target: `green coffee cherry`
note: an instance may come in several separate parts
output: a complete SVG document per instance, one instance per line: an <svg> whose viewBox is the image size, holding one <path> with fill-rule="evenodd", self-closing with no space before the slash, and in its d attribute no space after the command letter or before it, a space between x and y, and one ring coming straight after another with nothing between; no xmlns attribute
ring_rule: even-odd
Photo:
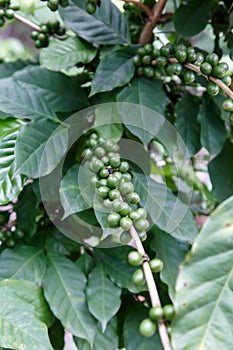
<svg viewBox="0 0 233 350"><path fill-rule="evenodd" d="M163 311L165 320L171 321L174 318L175 314L175 310L173 305L167 304L169 305L165 305L163 308Z"/></svg>
<svg viewBox="0 0 233 350"><path fill-rule="evenodd" d="M214 53L210 53L206 56L205 61L208 62L213 67L217 66L219 62L219 58L218 55L217 55Z"/></svg>
<svg viewBox="0 0 233 350"><path fill-rule="evenodd" d="M144 69L144 76L148 78L152 78L154 75L154 68L150 66L148 67L144 67L143 71Z"/></svg>
<svg viewBox="0 0 233 350"><path fill-rule="evenodd" d="M140 219L136 221L135 222L135 226L137 230L141 231L145 231L149 228L149 224L148 220L144 219Z"/></svg>
<svg viewBox="0 0 233 350"><path fill-rule="evenodd" d="M124 181L126 182L121 182L119 186L119 189L122 194L129 194L129 193L134 191L134 187L132 183L128 181Z"/></svg>
<svg viewBox="0 0 233 350"><path fill-rule="evenodd" d="M149 319L145 319L140 323L139 330L140 334L147 338L151 337L155 334L156 330L156 326L155 323L148 318Z"/></svg>
<svg viewBox="0 0 233 350"><path fill-rule="evenodd" d="M119 212L121 216L125 216L129 215L129 214L131 210L130 205L129 207L128 203L124 202L123 201L120 209Z"/></svg>
<svg viewBox="0 0 233 350"><path fill-rule="evenodd" d="M120 238L119 238L121 243L123 244L127 244L126 245L131 242L132 239L130 233L128 231L124 231L120 236Z"/></svg>
<svg viewBox="0 0 233 350"><path fill-rule="evenodd" d="M128 255L128 260L129 264L136 267L137 266L141 265L143 261L143 259L141 255L142 254L140 254L136 251L131 251Z"/></svg>
<svg viewBox="0 0 233 350"><path fill-rule="evenodd" d="M104 148L99 146L100 147L97 147L94 151L95 156L98 158L100 158L104 157L106 153Z"/></svg>
<svg viewBox="0 0 233 350"><path fill-rule="evenodd" d="M97 192L100 197L104 199L107 198L110 190L109 187L105 186L100 186L99 188L98 186Z"/></svg>
<svg viewBox="0 0 233 350"><path fill-rule="evenodd" d="M141 60L142 65L146 66L149 65L150 65L151 61L151 56L150 55L146 55L142 57Z"/></svg>
<svg viewBox="0 0 233 350"><path fill-rule="evenodd" d="M177 50L175 53L175 56L178 61L182 63L184 63L187 59L187 54L186 50L179 49L181 50Z"/></svg>
<svg viewBox="0 0 233 350"><path fill-rule="evenodd" d="M210 82L207 87L207 91L211 96L215 96L219 93L220 89L219 86L218 86L214 83Z"/></svg>
<svg viewBox="0 0 233 350"><path fill-rule="evenodd" d="M120 214L113 212L114 213L110 213L107 217L107 221L109 225L109 227L114 228L118 227L119 225L120 220L121 218Z"/></svg>
<svg viewBox="0 0 233 350"><path fill-rule="evenodd" d="M231 84L231 76L227 75L226 75L221 79L224 84L228 86L232 85Z"/></svg>
<svg viewBox="0 0 233 350"><path fill-rule="evenodd" d="M226 112L233 112L233 101L232 99L228 99L223 102L222 107Z"/></svg>
<svg viewBox="0 0 233 350"><path fill-rule="evenodd" d="M210 75L212 71L212 66L211 64L207 62L203 62L200 66L200 68L201 72L205 75Z"/></svg>
<svg viewBox="0 0 233 350"><path fill-rule="evenodd" d="M127 201L132 204L138 204L140 201L140 197L136 192L132 192L128 194L127 197Z"/></svg>
<svg viewBox="0 0 233 350"><path fill-rule="evenodd" d="M194 82L195 80L195 76L194 72L190 71L185 71L183 76L184 78L185 83L189 84Z"/></svg>
<svg viewBox="0 0 233 350"><path fill-rule="evenodd" d="M223 78L226 74L228 69L225 69L229 66L226 64L226 65L223 63L221 63L217 65L213 68L213 76L217 78Z"/></svg>
<svg viewBox="0 0 233 350"><path fill-rule="evenodd" d="M133 58L133 62L135 66L140 67L142 63L141 60L141 56L139 55L135 55Z"/></svg>
<svg viewBox="0 0 233 350"><path fill-rule="evenodd" d="M150 319L155 320L153 321L158 321L162 319L164 315L163 308L160 306L155 306L150 309L149 314Z"/></svg>
<svg viewBox="0 0 233 350"><path fill-rule="evenodd" d="M144 274L142 269L140 269L142 268L138 269L133 273L132 278L133 283L137 286L141 286L141 285L145 284L145 279Z"/></svg>
<svg viewBox="0 0 233 350"><path fill-rule="evenodd" d="M99 175L98 173L99 177L103 178L107 178L109 175L108 169L104 168L103 168L99 171Z"/></svg>
<svg viewBox="0 0 233 350"><path fill-rule="evenodd" d="M123 230L128 231L132 228L132 224L133 224L131 219L127 217L124 217L120 219L120 226Z"/></svg>
<svg viewBox="0 0 233 350"><path fill-rule="evenodd" d="M150 54L152 52L153 48L152 44L149 43L145 45L144 48L145 53Z"/></svg>
<svg viewBox="0 0 233 350"><path fill-rule="evenodd" d="M110 200L112 200L112 201L116 199L119 199L121 194L120 195L120 191L116 189L112 189L114 190L110 190L109 195Z"/></svg>
<svg viewBox="0 0 233 350"><path fill-rule="evenodd" d="M163 262L159 259L155 259L157 258L150 260L149 263L150 267L152 271L152 272L156 273L160 272L163 268Z"/></svg>

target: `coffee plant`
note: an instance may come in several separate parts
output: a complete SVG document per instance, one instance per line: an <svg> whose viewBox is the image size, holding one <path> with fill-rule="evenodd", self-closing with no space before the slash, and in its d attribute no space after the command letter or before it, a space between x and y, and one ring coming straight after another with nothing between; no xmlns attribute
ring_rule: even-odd
<svg viewBox="0 0 233 350"><path fill-rule="evenodd" d="M233 296L233 162L233 85L232 81L233 31L233 6L230 0L140 0L47 0L35 0L28 8L23 1L0 0L0 24L4 42L7 32L25 31L17 38L30 54L30 58L1 55L0 69L0 350L64 350L67 332L73 339L73 346L79 350L232 350Z"/></svg>

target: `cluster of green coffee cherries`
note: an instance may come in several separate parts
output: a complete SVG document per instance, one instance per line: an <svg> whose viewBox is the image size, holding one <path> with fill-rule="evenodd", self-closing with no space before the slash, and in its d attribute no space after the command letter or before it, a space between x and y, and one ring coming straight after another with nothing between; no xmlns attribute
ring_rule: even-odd
<svg viewBox="0 0 233 350"><path fill-rule="evenodd" d="M172 77L179 76L185 84L190 84L194 83L196 76L195 72L184 67L184 63L190 63L200 68L201 73L207 76L212 76L222 80L228 87L231 83L231 78L228 74L228 64L224 62L219 63L219 57L214 53L210 53L205 56L202 52L196 51L194 47L181 44L173 45L169 43L163 46L159 49L153 47L153 45L149 43L144 46L139 48L133 59L134 64L137 68L137 75L155 79L163 79L168 76ZM217 95L219 92L219 86L212 82L209 82L207 89L208 93L213 96Z"/></svg>
<svg viewBox="0 0 233 350"><path fill-rule="evenodd" d="M19 5L16 3L11 2L11 0L0 0L0 26L2 26L4 25L6 20L15 18L14 17L14 12L18 10L19 10Z"/></svg>
<svg viewBox="0 0 233 350"><path fill-rule="evenodd" d="M48 1L47 2L47 7L52 11L57 11L58 9L59 4L62 7L67 7L69 4L69 0L40 0L44 2Z"/></svg>
<svg viewBox="0 0 233 350"><path fill-rule="evenodd" d="M127 161L121 160L119 152L119 145L112 141L99 137L97 133L93 132L90 136L86 143L87 147L82 154L84 160L89 162L88 163L89 170L95 174L91 179L91 185L95 187L97 191L99 199L103 202L104 207L108 209L107 218L108 226L111 228L116 228L121 227L124 231L122 237L121 242L127 244L127 238L130 242L130 236L129 232L133 226L138 230L139 235L142 240L146 239L146 231L149 227L149 223L147 219L147 211L139 206L140 198L137 192L134 191L134 186L132 182L132 176L129 170L129 164Z"/></svg>
<svg viewBox="0 0 233 350"><path fill-rule="evenodd" d="M87 12L87 13L91 14L95 13L95 12L97 8L97 6L100 6L101 2L101 0L86 0L85 3L85 8Z"/></svg>
<svg viewBox="0 0 233 350"><path fill-rule="evenodd" d="M16 228L15 230L11 230L11 228L6 228L4 226L0 232L0 249L3 248L14 248L14 247L16 243L24 238L24 232Z"/></svg>
<svg viewBox="0 0 233 350"><path fill-rule="evenodd" d="M49 44L49 38L52 36L61 36L65 34L66 30L65 28L61 26L59 21L55 20L50 20L40 25L40 31L32 31L30 37L34 40L35 44L34 42L35 47L39 49L40 48L47 47Z"/></svg>
<svg viewBox="0 0 233 350"><path fill-rule="evenodd" d="M146 337L150 337L153 336L156 330L156 322L163 320L166 322L170 322L175 315L175 311L173 305L168 304L163 307L159 305L153 306L149 311L149 317L143 320L139 326L139 330L142 335ZM129 264L135 267L143 265L144 260L141 254L138 251L134 250L128 254L128 260ZM132 276L132 280L135 285L138 286L145 284L145 278L144 273L142 267L136 269ZM155 273L162 271L163 267L163 263L160 259L154 258L155 259L149 260L149 264L152 272Z"/></svg>

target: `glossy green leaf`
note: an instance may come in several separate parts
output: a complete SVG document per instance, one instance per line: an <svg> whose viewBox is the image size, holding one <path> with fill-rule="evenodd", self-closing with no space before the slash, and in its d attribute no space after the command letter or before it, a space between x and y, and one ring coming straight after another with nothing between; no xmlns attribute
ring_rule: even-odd
<svg viewBox="0 0 233 350"><path fill-rule="evenodd" d="M65 257L53 254L48 256L48 267L43 282L45 296L54 314L62 323L67 330L78 337L87 340L90 345L92 346L95 334L96 321L90 314L87 307L85 294L86 284L86 277L75 265L72 261Z"/></svg>
<svg viewBox="0 0 233 350"><path fill-rule="evenodd" d="M171 300L174 300L176 279L177 279L179 266L183 261L188 250L188 246L177 241L172 237L164 232L157 229L153 229L149 234L153 234L151 245L152 250L156 252L156 257L162 260L164 265L163 269L160 273L160 277L163 282L167 284Z"/></svg>
<svg viewBox="0 0 233 350"><path fill-rule="evenodd" d="M223 147L225 141L226 135L226 131L223 120L221 118L221 111L217 104L216 104L212 98L211 99L207 93L203 98L203 105L202 109L199 114L199 118L201 125L201 141L202 145L209 151L211 158L215 157L219 154Z"/></svg>
<svg viewBox="0 0 233 350"><path fill-rule="evenodd" d="M166 95L163 89L163 85L161 81L157 80L153 80L146 78L140 77L142 78L134 78L129 86L127 86L120 91L117 96L117 102L125 102L137 104L141 106L147 107L160 113L164 115L164 111L166 103ZM132 121L133 123L133 118Z"/></svg>
<svg viewBox="0 0 233 350"><path fill-rule="evenodd" d="M118 318L114 317L109 322L105 331L103 333L99 326L96 330L96 334L94 340L93 348L91 348L89 344L85 341L82 339L75 337L74 338L75 343L78 347L78 349L85 350L116 350L118 347L118 342L117 323L117 319Z"/></svg>
<svg viewBox="0 0 233 350"><path fill-rule="evenodd" d="M25 124L22 120L13 118L9 118L2 120L0 118L0 140L6 136L14 132L15 131L19 130Z"/></svg>
<svg viewBox="0 0 233 350"><path fill-rule="evenodd" d="M1 299L5 301L0 303L0 321L1 325L0 332L0 346L13 349L36 350L40 349L43 350L53 350L49 340L46 326L35 316L33 305L19 297L17 295L12 289L5 286L0 286Z"/></svg>
<svg viewBox="0 0 233 350"><path fill-rule="evenodd" d="M19 245L12 250L10 249L6 249L1 253L0 258L0 279L17 279L24 280L36 283L41 283L45 271L46 265L46 259L43 250L37 248L24 245Z"/></svg>
<svg viewBox="0 0 233 350"><path fill-rule="evenodd" d="M134 74L135 68L133 63L132 58L135 54L135 49L131 47L126 47L119 50L111 52L110 54L105 56L98 66L93 79L92 84L91 95L93 95L100 92L111 91L115 88L126 85L132 78Z"/></svg>
<svg viewBox="0 0 233 350"><path fill-rule="evenodd" d="M29 183L20 194L18 198L18 200L14 208L17 215L17 228L25 233L30 237L31 237L36 233L37 225L36 221L37 207L37 199L33 189L33 185Z"/></svg>
<svg viewBox="0 0 233 350"><path fill-rule="evenodd" d="M116 283L119 287L128 289L131 293L137 293L141 290L146 290L145 285L140 288L135 286L130 277L136 269L130 265L127 260L128 253L133 249L125 246L126 247L120 247L105 249L95 249L95 254L100 260L104 267L106 275L109 276L112 281Z"/></svg>
<svg viewBox="0 0 233 350"><path fill-rule="evenodd" d="M192 95L186 92L182 97L182 100L178 101L175 107L176 117L175 126L180 135L185 143L185 144L188 149L191 156L198 152L201 148L200 137L200 125L197 119L199 108L199 99Z"/></svg>
<svg viewBox="0 0 233 350"><path fill-rule="evenodd" d="M46 118L50 118L55 119L56 117L55 112L43 97L36 91L30 89L26 89L22 87L19 83L11 78L8 78L0 80L0 109L5 113L12 115L17 118L23 118L34 119L37 117Z"/></svg>
<svg viewBox="0 0 233 350"><path fill-rule="evenodd" d="M29 61L25 60L18 59L18 60L11 62L7 62L1 63L0 68L0 77L1 79L11 77L15 72L24 68L29 64Z"/></svg>
<svg viewBox="0 0 233 350"><path fill-rule="evenodd" d="M177 282L175 303L178 314L173 323L172 341L174 350L198 349L213 350L223 349L228 350L232 349L232 345L233 299L232 287L233 285L233 266L232 268L233 254L232 246L233 238L233 197L230 198L224 202L213 212L205 223L192 248L180 270Z"/></svg>
<svg viewBox="0 0 233 350"><path fill-rule="evenodd" d="M0 140L0 204L7 203L15 199L22 189L24 185L26 178L18 173L16 176L15 152L16 139L18 135L19 130L12 129L12 132L9 131L7 136Z"/></svg>
<svg viewBox="0 0 233 350"><path fill-rule="evenodd" d="M14 293L20 298L34 307L35 312L35 316L49 327L51 326L54 320L54 317L50 310L47 302L44 297L42 289L33 283L28 281L22 280L7 279L0 281L0 291L6 287Z"/></svg>
<svg viewBox="0 0 233 350"><path fill-rule="evenodd" d="M13 79L21 86L23 91L30 91L35 93L43 98L47 105L51 106L54 111L64 112L80 110L81 109L90 106L83 88L82 89L80 85L83 83L76 77L69 77L59 72L53 72L47 69L36 66L30 66L14 74Z"/></svg>
<svg viewBox="0 0 233 350"><path fill-rule="evenodd" d="M192 36L197 34L205 28L209 21L211 14L212 0L206 0L204 1L200 0L188 0L190 1L182 2L175 14L173 19L176 31L183 36Z"/></svg>
<svg viewBox="0 0 233 350"><path fill-rule="evenodd" d="M140 195L140 205L145 208L146 208L154 224L158 226L160 229L169 233L175 238L185 242L192 242L195 238L197 234L197 227L195 221L187 204L183 203L179 198L175 196L169 188L164 183L159 183L153 179L147 178L142 174L134 173L133 178L135 189Z"/></svg>
<svg viewBox="0 0 233 350"><path fill-rule="evenodd" d="M66 25L76 33L80 37L91 43L102 45L108 45L130 43L130 38L128 26L126 18L111 1L105 0L102 1L100 6L93 15L88 14L85 9L85 0L71 0L69 6L60 10L60 13Z"/></svg>
<svg viewBox="0 0 233 350"><path fill-rule="evenodd" d="M101 322L103 333L106 329L106 327L110 319L116 314L120 307L121 303L121 288L117 287L105 274L104 268L102 264L98 264L91 272L88 277L88 283L86 292L87 294L87 299L88 307L92 315Z"/></svg>
<svg viewBox="0 0 233 350"><path fill-rule="evenodd" d="M128 350L147 350L151 349L162 350L163 348L157 331L152 337L148 338L142 336L139 332L139 326L142 320L149 317L148 316L149 309L145 308L142 303L138 303L134 302L134 303L130 305L126 304L125 307L127 309L127 313L125 319L123 327L123 333L125 348Z"/></svg>
<svg viewBox="0 0 233 350"><path fill-rule="evenodd" d="M99 136L104 138L107 139L114 139L114 142L117 142L121 137L124 131L124 126L123 128L121 117L117 108L117 104L115 103L102 103L102 104L98 106L95 110L95 118L94 127L97 132L98 132Z"/></svg>
<svg viewBox="0 0 233 350"><path fill-rule="evenodd" d="M61 182L60 192L61 202L63 206L64 210L64 214L63 219L72 214L80 212L91 207L92 206L85 201L83 196L85 191L91 190L90 185L90 178L91 177L87 178L86 187L84 187L83 181L85 181L86 177L82 177L82 184L79 183L79 171L80 167L79 164L74 164L76 165L72 166L63 178Z"/></svg>
<svg viewBox="0 0 233 350"><path fill-rule="evenodd" d="M66 152L68 145L68 129L58 124L47 119L42 119L33 121L24 126L17 139L15 149L17 173L20 173L35 178L46 175L52 172L58 164Z"/></svg>
<svg viewBox="0 0 233 350"><path fill-rule="evenodd" d="M40 53L40 62L41 66L46 68L52 71L59 71L67 69L73 67L78 63L82 63L86 64L93 60L95 56L97 51L89 44L77 37L71 37L71 36L64 40L55 39L51 40L50 44L47 48L43 48Z"/></svg>
<svg viewBox="0 0 233 350"><path fill-rule="evenodd" d="M209 163L208 167L211 181L213 188L212 190L214 195L221 201L227 198L233 194L233 164L231 160L233 152L233 144L227 140L223 149L220 154Z"/></svg>

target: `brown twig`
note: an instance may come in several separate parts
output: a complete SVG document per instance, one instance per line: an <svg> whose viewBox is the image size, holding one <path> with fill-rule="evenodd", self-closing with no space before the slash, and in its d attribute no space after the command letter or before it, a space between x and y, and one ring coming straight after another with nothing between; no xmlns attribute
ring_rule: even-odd
<svg viewBox="0 0 233 350"><path fill-rule="evenodd" d="M150 19L152 16L152 12L148 6L144 4L139 1L133 0L122 0L127 3L131 3L134 4L134 5L139 7L144 10L144 13L145 11Z"/></svg>
<svg viewBox="0 0 233 350"><path fill-rule="evenodd" d="M161 306L161 304L159 296L157 289L151 269L149 264L148 259L144 259L143 265L142 265L146 281L148 288L152 306L157 306L157 305ZM162 320L158 322L158 328L162 345L164 350L172 350L170 341L165 324L163 320ZM141 241L135 228L133 226L130 231L131 236L134 241L137 250L142 257L143 257L147 256Z"/></svg>
<svg viewBox="0 0 233 350"><path fill-rule="evenodd" d="M172 12L167 12L161 15L159 20L158 23L164 23L170 20L174 15L174 13Z"/></svg>
<svg viewBox="0 0 233 350"><path fill-rule="evenodd" d="M138 43L144 45L149 42L153 32L153 30L160 19L164 8L166 4L167 0L159 0L154 6L151 12L152 12L152 16L149 18L148 19L140 35Z"/></svg>
<svg viewBox="0 0 233 350"><path fill-rule="evenodd" d="M41 31L41 30L40 26L37 25L29 20L22 16L17 13L14 13L14 18L18 20L28 26L37 31Z"/></svg>

